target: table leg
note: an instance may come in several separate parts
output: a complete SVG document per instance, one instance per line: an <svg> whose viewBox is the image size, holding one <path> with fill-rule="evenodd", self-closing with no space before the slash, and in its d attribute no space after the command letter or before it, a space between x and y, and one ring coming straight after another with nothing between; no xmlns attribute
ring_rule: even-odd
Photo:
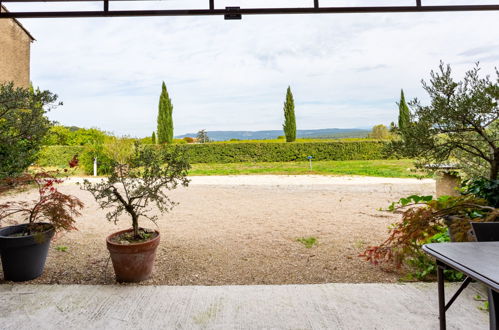
<svg viewBox="0 0 499 330"><path fill-rule="evenodd" d="M437 262L437 269L438 291L439 312L440 330L446 330L445 303L444 279L444 268L440 265Z"/></svg>
<svg viewBox="0 0 499 330"><path fill-rule="evenodd" d="M489 289L488 290L489 311L490 329L493 330L498 330L499 328L499 324L497 324L497 316L499 316L499 293L493 290Z"/></svg>

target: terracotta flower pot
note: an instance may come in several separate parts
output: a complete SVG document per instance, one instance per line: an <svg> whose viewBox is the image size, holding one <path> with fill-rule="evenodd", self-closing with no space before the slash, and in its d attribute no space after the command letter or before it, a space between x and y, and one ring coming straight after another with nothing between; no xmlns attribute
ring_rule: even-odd
<svg viewBox="0 0 499 330"><path fill-rule="evenodd" d="M156 230L157 236L151 240L145 242L135 243L125 245L116 243L111 241L112 238L123 233L132 231L132 229L128 229L111 234L106 240L108 249L110 253L117 282L139 282L150 278L152 271L157 247L160 241L160 234Z"/></svg>

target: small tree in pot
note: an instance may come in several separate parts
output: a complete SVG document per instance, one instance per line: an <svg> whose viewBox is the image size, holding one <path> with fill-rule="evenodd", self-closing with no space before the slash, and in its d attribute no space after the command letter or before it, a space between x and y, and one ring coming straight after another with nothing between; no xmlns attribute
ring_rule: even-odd
<svg viewBox="0 0 499 330"><path fill-rule="evenodd" d="M149 278L152 272L156 249L159 243L160 235L158 231L143 228L139 226L139 218L144 217L155 223L158 219L158 215L151 215L150 203L154 204L161 213L167 212L173 208L175 204L166 194L165 190L176 189L178 185L187 186L189 181L186 176L190 166L178 149L171 150L164 146L152 147L146 147L135 144L129 157L119 157L121 161L115 161L114 169L109 177L98 183L92 183L87 180L84 181L83 189L89 191L103 209L111 209L106 216L109 221L118 222L120 215L127 213L131 220L132 228L115 233L109 236L106 241L111 257L117 280L121 282L136 282ZM114 147L109 150L119 150L122 156L124 151ZM123 139L118 139L116 143L123 143Z"/></svg>
<svg viewBox="0 0 499 330"><path fill-rule="evenodd" d="M15 215L21 215L27 222L23 224L8 226L0 229L0 250L5 280L24 281L33 279L41 275L43 271L51 239L56 231L63 230L74 230L75 217L80 215L80 211L83 207L83 203L76 197L62 193L55 187L64 181L57 177L58 173L42 171L34 174L27 173L17 177L5 178L0 182L0 194L15 188L35 185L38 193L38 198L31 201L8 201L0 204L0 221L7 222L12 222Z"/></svg>

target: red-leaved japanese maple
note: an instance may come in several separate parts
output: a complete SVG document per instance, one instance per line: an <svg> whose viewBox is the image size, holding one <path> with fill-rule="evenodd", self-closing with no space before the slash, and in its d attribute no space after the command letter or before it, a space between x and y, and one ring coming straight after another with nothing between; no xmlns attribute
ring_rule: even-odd
<svg viewBox="0 0 499 330"><path fill-rule="evenodd" d="M56 186L65 180L57 177L58 172L41 171L37 173L26 173L20 176L10 178L6 178L0 181L0 194L19 187L35 186L38 192L38 197L30 201L8 201L0 204L0 223L7 220L15 214L22 215L28 224L26 234L30 234L42 230L46 230L45 226L37 225L42 222L47 222L51 224L56 231L61 230L75 230L75 218L81 215L80 211L84 204L76 197L60 192Z"/></svg>

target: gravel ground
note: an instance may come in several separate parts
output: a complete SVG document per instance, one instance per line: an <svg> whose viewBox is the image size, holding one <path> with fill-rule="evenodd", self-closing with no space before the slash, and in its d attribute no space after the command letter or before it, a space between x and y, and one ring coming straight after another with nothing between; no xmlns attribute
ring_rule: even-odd
<svg viewBox="0 0 499 330"><path fill-rule="evenodd" d="M156 259L153 277L142 284L186 285L271 284L294 284L340 282L395 282L400 275L385 272L360 259L358 255L366 246L377 244L386 238L388 225L400 216L375 210L388 205L392 201L410 194L434 194L434 182L430 180L373 178L360 177L280 176L229 176L225 177L195 177L189 188L180 188L170 194L174 200L180 203L172 212L162 215L158 224L162 236ZM116 226L105 219L105 212L99 208L89 193L81 190L73 183L68 183L59 188L64 192L76 195L85 203L85 208L77 223L78 231L59 234L52 243L44 274L30 283L93 284L114 283L114 275L105 244L105 236L130 226L125 215ZM297 238L316 237L317 245L307 249ZM15 195L19 199L30 199L37 195L33 191ZM156 228L145 218L141 226Z"/></svg>

